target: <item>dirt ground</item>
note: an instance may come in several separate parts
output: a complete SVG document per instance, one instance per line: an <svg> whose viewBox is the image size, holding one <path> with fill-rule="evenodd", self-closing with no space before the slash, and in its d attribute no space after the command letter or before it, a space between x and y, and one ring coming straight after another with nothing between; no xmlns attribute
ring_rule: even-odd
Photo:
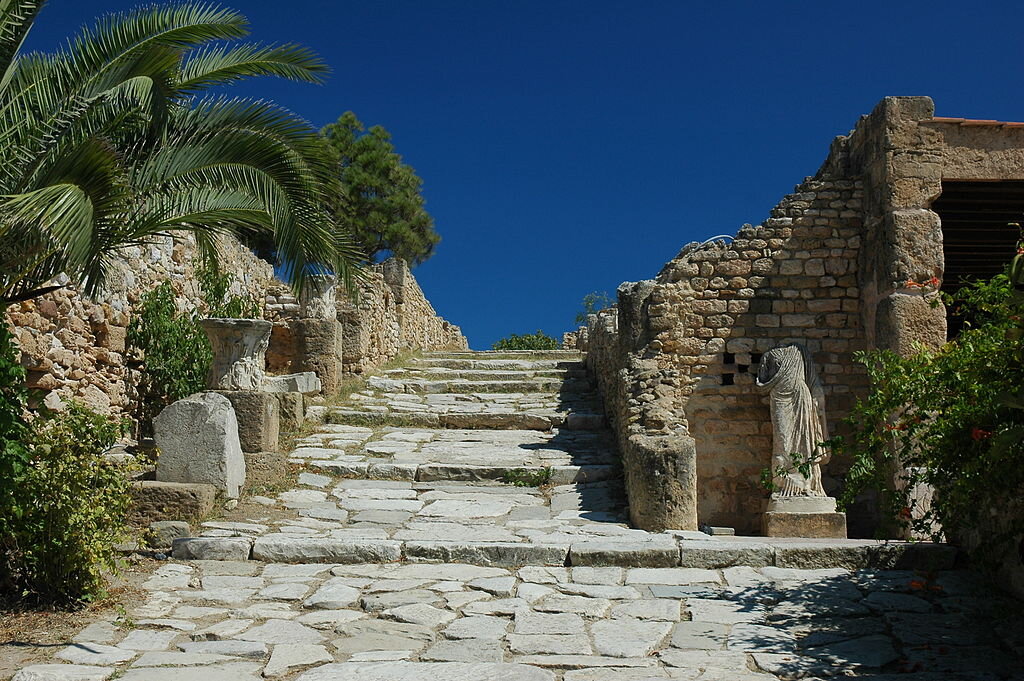
<svg viewBox="0 0 1024 681"><path fill-rule="evenodd" d="M115 619L119 614L141 604L145 595L139 585L163 562L134 556L127 559L120 575L111 579L107 598L78 611L13 610L0 608L0 681L7 681L21 668L28 665L46 663L82 629L91 622L101 618Z"/></svg>

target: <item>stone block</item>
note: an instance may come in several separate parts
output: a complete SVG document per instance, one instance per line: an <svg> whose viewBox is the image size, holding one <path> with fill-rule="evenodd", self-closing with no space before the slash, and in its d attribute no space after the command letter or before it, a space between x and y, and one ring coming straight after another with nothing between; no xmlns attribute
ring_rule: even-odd
<svg viewBox="0 0 1024 681"><path fill-rule="evenodd" d="M314 372L303 372L276 376L264 376L261 392L280 393L297 392L306 395L314 395L319 393L322 388L321 381Z"/></svg>
<svg viewBox="0 0 1024 681"><path fill-rule="evenodd" d="M280 426L290 430L296 430L304 424L305 416L305 396L299 392L281 392L279 393L274 393L278 400L279 404Z"/></svg>
<svg viewBox="0 0 1024 681"><path fill-rule="evenodd" d="M921 343L928 347L937 348L945 343L947 330L945 308L941 305L932 308L930 301L919 295L895 293L880 301L876 313L876 345L882 349L890 349L902 355L914 353L915 343Z"/></svg>
<svg viewBox="0 0 1024 681"><path fill-rule="evenodd" d="M232 403L222 395L212 392L204 392L179 400L165 408L153 421L155 440L161 452L157 462L156 478L163 482L189 482L210 484L231 498L237 497L245 481L245 464L239 439L239 429Z"/></svg>
<svg viewBox="0 0 1024 681"><path fill-rule="evenodd" d="M228 399L234 408L237 424L238 435L242 451L249 452L268 452L277 451L279 443L280 423L280 405L276 395L264 392L230 390L232 391L214 391Z"/></svg>
<svg viewBox="0 0 1024 681"><path fill-rule="evenodd" d="M133 501L130 517L132 523L141 525L163 520L200 518L209 515L214 508L217 494L217 488L209 484L150 481L142 481L133 484L131 492Z"/></svg>
<svg viewBox="0 0 1024 681"><path fill-rule="evenodd" d="M246 489L252 490L257 487L273 487L278 485L287 478L290 472L287 455L277 452L244 452L246 467Z"/></svg>
<svg viewBox="0 0 1024 681"><path fill-rule="evenodd" d="M569 560L572 566L610 566L633 567L674 567L679 565L679 549L675 540L662 542L588 541L571 544Z"/></svg>
<svg viewBox="0 0 1024 681"><path fill-rule="evenodd" d="M174 540L191 536L191 529L188 523L183 521L157 521L150 524L149 529L150 533L148 539L149 545L155 548L164 548L172 546Z"/></svg>
<svg viewBox="0 0 1024 681"><path fill-rule="evenodd" d="M297 331L297 357L294 364L302 371L315 373L320 380L324 394L334 394L338 389L342 375L343 332L341 324L337 320L314 319L303 319L295 323Z"/></svg>
<svg viewBox="0 0 1024 681"><path fill-rule="evenodd" d="M766 511L763 517L762 532L764 536L775 537L836 538L847 538L846 517L845 513L834 512L806 513L792 513L773 511Z"/></svg>
<svg viewBox="0 0 1024 681"><path fill-rule="evenodd" d="M425 560L447 562L460 562L481 565L508 566L541 565L564 565L569 549L567 545L545 545L525 543L501 542L469 542L465 543L424 541L410 541L405 543L405 554L409 560Z"/></svg>
<svg viewBox="0 0 1024 681"><path fill-rule="evenodd" d="M628 438L623 451L623 466L631 520L635 527L649 531L660 532L668 529L697 530L696 477L696 451L694 439L686 435L647 436L635 435Z"/></svg>
<svg viewBox="0 0 1024 681"><path fill-rule="evenodd" d="M253 559L266 562L287 563L382 563L397 561L401 558L401 543L396 541L374 540L342 540L338 539L302 537L282 534L278 535L265 535L257 539L253 548Z"/></svg>
<svg viewBox="0 0 1024 681"><path fill-rule="evenodd" d="M713 540L680 541L680 563L681 567L715 569L735 566L765 567L774 564L774 550L771 546L744 542L721 542Z"/></svg>
<svg viewBox="0 0 1024 681"><path fill-rule="evenodd" d="M208 560L245 561L249 559L253 543L252 539L244 537L192 537L173 540L172 549L172 557L178 560Z"/></svg>

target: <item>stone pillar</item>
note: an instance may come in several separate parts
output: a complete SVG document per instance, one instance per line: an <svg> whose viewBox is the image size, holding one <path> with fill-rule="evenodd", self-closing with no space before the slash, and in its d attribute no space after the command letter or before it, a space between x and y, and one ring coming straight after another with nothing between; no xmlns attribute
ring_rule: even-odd
<svg viewBox="0 0 1024 681"><path fill-rule="evenodd" d="M271 322L252 319L207 318L200 321L212 345L213 359L207 381L208 388L215 390L242 390L257 391L261 389L264 380L266 355L272 326Z"/></svg>
<svg viewBox="0 0 1024 681"><path fill-rule="evenodd" d="M228 399L233 406L237 419L238 435L243 452L272 452L277 450L280 430L279 402L274 394L264 392L266 354L269 344L272 322L250 319L209 318L201 321L210 340L214 356L208 379L208 386Z"/></svg>
<svg viewBox="0 0 1024 681"><path fill-rule="evenodd" d="M667 529L697 530L696 476L696 452L694 439L685 435L663 435L657 436L633 435L627 439L623 448L623 464L631 522L635 527L654 532L660 532Z"/></svg>
<svg viewBox="0 0 1024 681"><path fill-rule="evenodd" d="M296 322L298 333L298 367L300 371L312 371L319 377L325 394L334 394L338 389L342 375L342 350L343 342L341 325L337 320L317 319L303 319Z"/></svg>

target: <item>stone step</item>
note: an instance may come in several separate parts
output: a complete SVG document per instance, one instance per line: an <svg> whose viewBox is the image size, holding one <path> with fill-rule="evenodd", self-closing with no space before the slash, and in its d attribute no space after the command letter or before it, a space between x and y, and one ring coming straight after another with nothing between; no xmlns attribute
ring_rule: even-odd
<svg viewBox="0 0 1024 681"><path fill-rule="evenodd" d="M529 465L498 465L434 462L420 464L382 460L353 461L340 459L318 459L307 462L309 466L330 475L343 478L373 480L399 480L421 482L493 482L515 484L515 480L536 480L543 476L547 477L546 483L558 485L604 481L619 478L622 469L616 464L564 464L547 466Z"/></svg>
<svg viewBox="0 0 1024 681"><path fill-rule="evenodd" d="M651 541L582 540L562 543L431 541L312 537L283 533L272 533L259 536L195 537L175 539L171 555L178 560L252 560L270 563L325 563L336 564L409 562L426 561L508 567L535 566L575 566L645 568L683 568L713 571L734 566L798 569L888 569L937 571L953 568L957 554L956 547L944 544L860 540L794 541L773 543L760 537L755 540L678 539L670 534L654 535Z"/></svg>
<svg viewBox="0 0 1024 681"><path fill-rule="evenodd" d="M584 362L577 360L543 359L450 359L425 357L413 360L411 367L432 367L453 369L530 370L567 369L585 369Z"/></svg>
<svg viewBox="0 0 1024 681"><path fill-rule="evenodd" d="M579 393L592 389L591 383L586 380L577 379L543 378L520 380L468 380L464 379L434 380L405 377L401 378L387 377L371 377L368 381L369 386L378 390L393 392L399 391L411 393L429 394L456 393L464 394L513 392L518 393L535 393L540 392L555 394L564 391Z"/></svg>
<svg viewBox="0 0 1024 681"><path fill-rule="evenodd" d="M538 360L543 359L580 360L585 356L581 352L574 350L554 350L550 351L465 351L425 352L422 357L436 359L515 359Z"/></svg>
<svg viewBox="0 0 1024 681"><path fill-rule="evenodd" d="M542 379L563 379L570 378L579 379L588 377L587 371L580 369L504 370L494 369L467 370L438 367L417 368L413 367L403 367L384 371L383 376L390 378L414 378L422 380L470 380L489 381Z"/></svg>
<svg viewBox="0 0 1024 681"><path fill-rule="evenodd" d="M353 408L334 408L325 412L325 423L332 424L386 426L404 426L433 428L478 429L547 430L560 427L577 430L601 430L605 428L604 415L588 412L577 412L546 414L513 412L475 413L442 413L423 411L403 411L373 410Z"/></svg>

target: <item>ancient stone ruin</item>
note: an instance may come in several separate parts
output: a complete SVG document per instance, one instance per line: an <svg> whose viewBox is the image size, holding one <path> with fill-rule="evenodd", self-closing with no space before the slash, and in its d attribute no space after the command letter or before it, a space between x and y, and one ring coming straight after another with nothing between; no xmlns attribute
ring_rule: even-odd
<svg viewBox="0 0 1024 681"><path fill-rule="evenodd" d="M586 350L588 366L596 375L622 451L632 520L639 527L654 529L726 526L749 535L760 531L768 495L758 477L773 461L773 430L769 399L754 386L759 367L772 348L796 342L807 349L821 376L826 432L842 432L840 421L868 386L864 368L853 360L854 352L878 347L904 353L917 344L940 346L960 322L935 302L939 290L955 290L965 276L988 277L996 274L1019 236L1012 226L1024 212L1024 124L934 117L933 101L926 97L888 97L847 134L836 138L822 167L781 201L761 225L744 225L734 237L689 244L651 280L620 285L617 307L592 315L587 326L568 337L568 345ZM851 536L870 536L876 519L866 507L848 516ZM849 462L836 460L821 472L824 491L833 496Z"/></svg>

